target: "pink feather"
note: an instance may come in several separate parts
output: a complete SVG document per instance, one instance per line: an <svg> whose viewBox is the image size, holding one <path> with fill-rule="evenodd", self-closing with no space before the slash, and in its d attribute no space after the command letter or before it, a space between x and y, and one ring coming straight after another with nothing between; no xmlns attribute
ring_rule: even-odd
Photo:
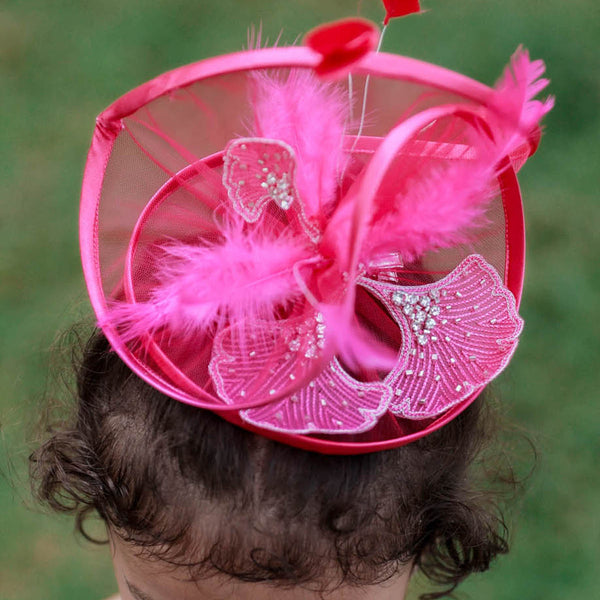
<svg viewBox="0 0 600 600"><path fill-rule="evenodd" d="M480 126L471 127L463 136L470 148L463 158L445 161L445 166L427 164L428 158L423 155L421 164L415 162L414 173L408 174L404 189L393 197L380 194L378 201L378 210L374 216L363 250L363 261L368 262L383 254L399 252L407 263L421 256L426 252L472 241L473 231L486 224L485 214L491 199L495 196L494 187L504 158L512 154L533 135L541 119L553 106L553 98L543 101L533 100L534 96L547 86L548 80L540 78L544 71L543 61L530 61L527 51L518 49L495 90L487 111L482 116L493 137L493 143L488 133ZM452 126L448 126L439 142L455 142ZM394 172L389 177L398 179L398 173Z"/></svg>
<svg viewBox="0 0 600 600"><path fill-rule="evenodd" d="M545 66L542 60L531 61L527 50L519 47L512 57L502 76L495 86L495 92L490 103L490 108L495 119L494 127L495 133L504 144L503 150L505 155L511 154L518 145L524 141L536 130L541 120L554 106L554 98L550 97L542 101L533 99L550 83L548 79L540 77L545 73Z"/></svg>
<svg viewBox="0 0 600 600"><path fill-rule="evenodd" d="M451 247L469 241L472 229L485 223L485 212L489 200L494 196L489 187L494 171L493 166L487 169L468 164L462 161L444 170L435 170L424 179L414 179L403 194L397 196L394 201L395 210L389 212L373 224L363 250L366 262L373 260L378 256L395 252L400 254L405 262L411 262L430 250L445 247Z"/></svg>
<svg viewBox="0 0 600 600"><path fill-rule="evenodd" d="M397 363L398 359L397 352L377 339L375 335L358 323L353 314L349 314L348 305L329 305L321 303L318 310L323 314L327 329L327 348L330 353L338 357L343 365L356 373L360 373L366 370L391 370Z"/></svg>
<svg viewBox="0 0 600 600"><path fill-rule="evenodd" d="M348 102L339 88L333 84L320 81L310 71L295 69L284 75L269 75L260 71L252 75L251 101L254 113L254 125L251 135L284 141L293 148L297 161L296 185L308 216L318 216L325 220L329 207L335 198L338 182L338 176L344 165L343 139L345 126L348 115Z"/></svg>
<svg viewBox="0 0 600 600"><path fill-rule="evenodd" d="M279 237L259 236L234 228L224 232L224 243L212 245L194 245L176 242L161 247L163 254L156 262L156 284L147 301L134 304L117 303L109 310L107 322L120 328L124 339L128 341L165 327L177 332L195 332L231 322L243 323L247 319L269 320L274 318L278 309L286 306L302 295L293 273L293 267L297 262L312 256L303 239L284 236Z"/></svg>

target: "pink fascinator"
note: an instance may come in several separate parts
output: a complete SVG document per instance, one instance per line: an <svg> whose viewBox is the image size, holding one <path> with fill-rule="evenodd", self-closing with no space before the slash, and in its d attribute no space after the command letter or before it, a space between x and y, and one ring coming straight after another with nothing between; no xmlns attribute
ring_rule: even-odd
<svg viewBox="0 0 600 600"><path fill-rule="evenodd" d="M519 48L498 83L492 88L434 65L375 51L380 34L370 22L354 19L320 27L308 35L304 46L257 49L209 59L168 72L124 95L98 117L84 177L80 218L80 243L85 278L98 321L114 349L136 374L170 398L216 412L235 424L284 443L324 453L362 453L400 446L436 430L462 411L504 369L515 351L523 324L517 310L523 282L524 236L521 198L515 173L538 146L541 120L553 103L534 99L545 86L544 65ZM418 10L418 2L393 2L385 2L388 19Z"/></svg>

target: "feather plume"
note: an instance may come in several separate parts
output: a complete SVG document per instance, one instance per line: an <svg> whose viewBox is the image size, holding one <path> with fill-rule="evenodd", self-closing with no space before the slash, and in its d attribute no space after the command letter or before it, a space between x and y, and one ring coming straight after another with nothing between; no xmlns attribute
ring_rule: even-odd
<svg viewBox="0 0 600 600"><path fill-rule="evenodd" d="M444 168L437 166L424 175L411 178L402 193L396 195L390 203L395 209L386 211L372 226L364 250L367 263L381 255L393 252L400 253L405 262L411 262L430 250L445 247L450 247L467 242L473 229L485 223L485 212L489 201L494 195L490 186L495 170L495 162L491 162L482 155L483 149L491 145L482 131L477 134L480 156L475 159L463 159L451 162ZM470 139L475 140L475 134Z"/></svg>
<svg viewBox="0 0 600 600"><path fill-rule="evenodd" d="M324 317L327 332L326 336L327 350L338 357L343 365L356 373L360 373L366 370L391 370L397 363L398 359L397 352L377 339L376 336L358 322L345 305L329 305L323 303L319 305L319 311Z"/></svg>
<svg viewBox="0 0 600 600"><path fill-rule="evenodd" d="M471 123L465 137L470 151L458 160L447 160L445 166L431 166L415 163L415 173L408 178L404 189L392 198L383 194L378 198L379 209L374 218L363 250L364 260L368 262L383 254L399 252L407 263L429 251L471 242L474 231L486 224L485 213L491 200L495 195L495 180L502 168L502 160L517 150L534 134L542 118L553 106L553 98L541 101L532 98L548 85L548 80L540 78L544 71L543 61L530 61L528 53L520 48L516 52L494 92L487 111L482 115L486 129L479 123ZM436 140L436 144L453 143L452 129L451 125L445 129L447 137ZM389 177L398 177L397 173L390 173ZM429 157L423 156L420 161L427 161Z"/></svg>
<svg viewBox="0 0 600 600"><path fill-rule="evenodd" d="M206 245L194 245L176 242L161 247L162 254L156 261L156 284L147 301L133 304L117 303L109 310L106 321L120 329L125 340L129 341L165 327L177 332L190 333L231 322L243 323L247 319L273 320L277 311L302 295L293 273L293 265L311 256L304 241L299 238L259 236L234 228L223 233L224 237L222 244Z"/></svg>
<svg viewBox="0 0 600 600"><path fill-rule="evenodd" d="M344 128L348 115L348 102L338 87L331 83L324 83L307 70L292 70L286 75L269 75L259 71L252 76L251 98L254 114L254 123L251 134L260 137L284 141L293 148L297 159L296 185L308 216L319 216L325 219L329 207L335 198L339 175L344 165L343 140Z"/></svg>
<svg viewBox="0 0 600 600"><path fill-rule="evenodd" d="M545 66L542 60L531 61L527 50L520 46L512 57L510 62L495 87L495 92L490 103L492 126L498 143L505 156L511 154L519 144L526 140L539 126L540 120L554 107L554 97L549 97L543 101L533 98L549 85L549 80L542 77L545 71Z"/></svg>

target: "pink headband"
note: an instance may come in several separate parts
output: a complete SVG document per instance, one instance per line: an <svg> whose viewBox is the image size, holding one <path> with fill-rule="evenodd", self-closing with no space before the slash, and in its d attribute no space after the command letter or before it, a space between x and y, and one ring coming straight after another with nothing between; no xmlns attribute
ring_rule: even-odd
<svg viewBox="0 0 600 600"><path fill-rule="evenodd" d="M553 104L532 99L546 86L543 64L519 49L495 89L433 65L373 51L379 35L369 22L353 19L321 27L307 36L307 47L259 49L210 59L168 72L124 95L98 117L84 177L80 218L81 255L87 286L99 323L117 354L144 380L174 399L211 410L240 426L303 449L339 454L363 453L400 446L436 430L466 408L511 359L523 324L517 312L523 282L524 235L521 199L515 172L537 148L540 121ZM418 2L392 2L385 2L389 18L418 10Z"/></svg>

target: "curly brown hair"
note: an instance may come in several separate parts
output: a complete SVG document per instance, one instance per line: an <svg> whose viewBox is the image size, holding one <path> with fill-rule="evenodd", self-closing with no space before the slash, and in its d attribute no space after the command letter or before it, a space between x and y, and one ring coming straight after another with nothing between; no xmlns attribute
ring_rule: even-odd
<svg viewBox="0 0 600 600"><path fill-rule="evenodd" d="M511 471L482 468L482 458L498 428L492 402L482 396L446 426L424 438L398 449L357 456L326 456L283 445L234 426L212 413L171 400L134 375L113 351L99 331L84 345L77 370L77 404L73 419L52 426L48 439L31 456L31 475L36 498L57 511L75 514L77 529L85 536L85 518L95 511L117 535L150 556L189 568L193 577L201 578L217 572L248 582L267 581L280 586L307 585L330 589L332 585L371 585L387 579L411 562L444 590L422 595L423 600L448 595L469 573L487 570L493 558L508 551L508 532L495 485L500 479L511 489L517 484Z"/></svg>

